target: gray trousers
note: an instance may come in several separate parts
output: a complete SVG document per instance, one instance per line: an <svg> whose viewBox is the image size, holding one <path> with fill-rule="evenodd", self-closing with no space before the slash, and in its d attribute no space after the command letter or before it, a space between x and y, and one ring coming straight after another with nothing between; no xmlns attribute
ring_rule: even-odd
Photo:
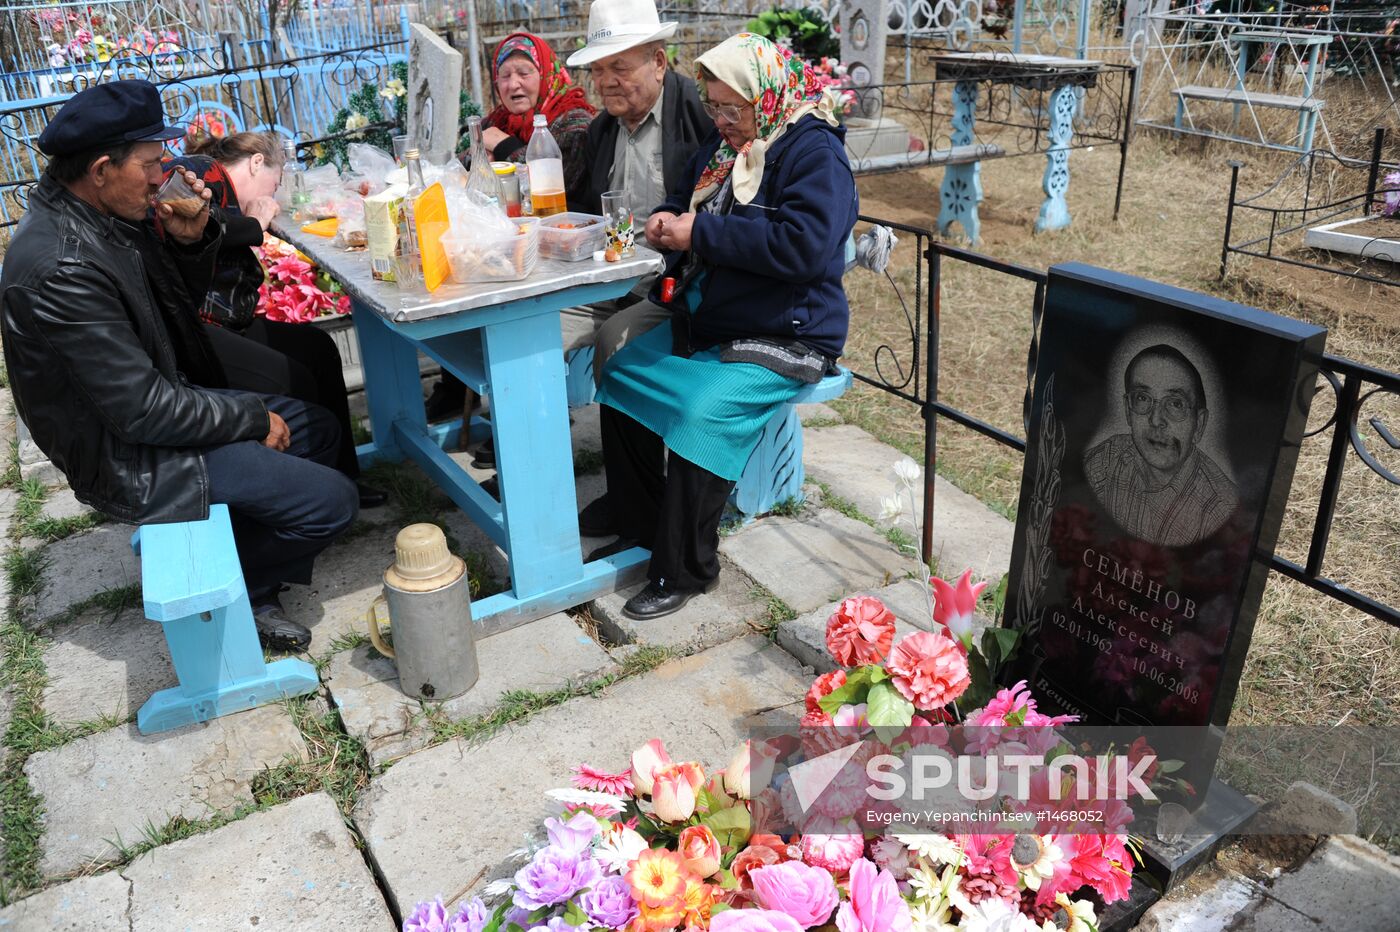
<svg viewBox="0 0 1400 932"><path fill-rule="evenodd" d="M564 352L569 352L590 345L594 347L594 380L599 383L604 365L618 351L629 342L671 318L671 311L644 300L618 311L615 302L601 302L595 305L567 308L561 311L561 327ZM644 296L650 289L652 276L648 276L633 289L633 295L639 292Z"/></svg>

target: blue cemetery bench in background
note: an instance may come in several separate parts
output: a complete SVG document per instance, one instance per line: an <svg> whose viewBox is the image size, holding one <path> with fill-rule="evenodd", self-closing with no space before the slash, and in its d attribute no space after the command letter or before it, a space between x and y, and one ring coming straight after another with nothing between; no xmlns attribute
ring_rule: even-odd
<svg viewBox="0 0 1400 932"><path fill-rule="evenodd" d="M142 593L145 617L162 624L179 685L156 693L138 711L137 724L142 735L162 732L315 690L320 683L312 664L290 657L266 663L257 634L226 505L214 504L207 520L142 526L132 536L132 547L141 557Z"/></svg>

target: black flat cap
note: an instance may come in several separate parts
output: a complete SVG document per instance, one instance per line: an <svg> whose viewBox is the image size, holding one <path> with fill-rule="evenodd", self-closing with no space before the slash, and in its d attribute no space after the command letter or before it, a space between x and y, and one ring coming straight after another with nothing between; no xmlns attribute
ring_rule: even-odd
<svg viewBox="0 0 1400 932"><path fill-rule="evenodd" d="M171 140L183 136L183 128L167 126L159 92L152 83L142 80L122 80L89 87L70 98L43 130L38 139L38 149L50 156L65 156L121 143Z"/></svg>

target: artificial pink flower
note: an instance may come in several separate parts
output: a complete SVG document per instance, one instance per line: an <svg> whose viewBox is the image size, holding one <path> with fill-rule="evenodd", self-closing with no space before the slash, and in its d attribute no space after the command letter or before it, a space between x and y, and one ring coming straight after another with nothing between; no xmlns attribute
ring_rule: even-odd
<svg viewBox="0 0 1400 932"><path fill-rule="evenodd" d="M1128 897L1131 884L1131 857L1128 853L1122 836L1081 834L1065 837L1071 873L1070 883L1077 882L1092 886L1108 905Z"/></svg>
<svg viewBox="0 0 1400 932"><path fill-rule="evenodd" d="M919 710L939 710L954 701L966 691L971 683L967 659L955 643L943 634L920 631L907 636L893 649L888 666L895 688Z"/></svg>
<svg viewBox="0 0 1400 932"><path fill-rule="evenodd" d="M770 743L762 740L755 745L751 740L745 740L736 752L724 772L724 788L729 794L741 799L748 799L768 786L772 778L773 766L780 752Z"/></svg>
<svg viewBox="0 0 1400 932"><path fill-rule="evenodd" d="M653 788L654 776L657 771L671 766L672 762L661 739L654 738L633 753L631 763L631 772L635 795L641 796L650 794Z"/></svg>
<svg viewBox="0 0 1400 932"><path fill-rule="evenodd" d="M895 617L877 597L858 596L843 600L828 620L826 638L827 647L836 661L843 666L854 667L882 662L889 652L895 634Z"/></svg>
<svg viewBox="0 0 1400 932"><path fill-rule="evenodd" d="M951 638L965 647L970 643L973 629L975 605L978 598L987 585L985 581L971 584L971 569L966 569L954 586L939 577L930 577L935 594L934 620L943 626Z"/></svg>
<svg viewBox="0 0 1400 932"><path fill-rule="evenodd" d="M833 874L839 874L847 870L860 859L864 849L864 837L854 829L850 832L830 834L808 834L803 836L801 845L802 859L805 863L824 869Z"/></svg>
<svg viewBox="0 0 1400 932"><path fill-rule="evenodd" d="M850 867L849 901L842 903L836 917L836 924L840 932L912 932L912 919L907 904L900 895L896 881L889 871L880 871L870 860L860 858Z"/></svg>
<svg viewBox="0 0 1400 932"><path fill-rule="evenodd" d="M585 764L581 764L573 768L574 774L571 782L575 787L586 790L624 797L632 796L633 786L630 771L616 774L597 769Z"/></svg>
<svg viewBox="0 0 1400 932"><path fill-rule="evenodd" d="M762 908L783 913L793 918L803 929L821 925L828 921L839 903L839 894L830 874L825 870L796 860L756 869L750 872L757 902Z"/></svg>
<svg viewBox="0 0 1400 932"><path fill-rule="evenodd" d="M819 700L839 688L845 685L847 678L845 670L839 669L818 676L806 695L805 702L807 713L820 711Z"/></svg>
<svg viewBox="0 0 1400 932"><path fill-rule="evenodd" d="M770 910L754 909L730 909L715 914L710 922L711 932L802 932L803 928L792 918L784 913Z"/></svg>
<svg viewBox="0 0 1400 932"><path fill-rule="evenodd" d="M699 768L694 765L672 765L655 773L653 778L652 797L655 815L664 822L682 822L688 820L694 813L697 801L696 791L703 783L703 777L697 782L692 782L689 767Z"/></svg>
<svg viewBox="0 0 1400 932"><path fill-rule="evenodd" d="M684 828L679 836L678 849L685 861L686 867L702 879L710 877L720 870L722 853L719 843L711 830L703 824Z"/></svg>

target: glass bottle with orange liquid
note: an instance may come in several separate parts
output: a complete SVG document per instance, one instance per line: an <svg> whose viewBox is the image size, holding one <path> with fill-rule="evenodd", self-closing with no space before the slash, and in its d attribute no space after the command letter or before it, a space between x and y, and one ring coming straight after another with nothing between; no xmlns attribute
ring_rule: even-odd
<svg viewBox="0 0 1400 932"><path fill-rule="evenodd" d="M562 153L549 131L545 115L536 113L533 120L533 132L526 151L526 163L530 186L533 216L545 217L567 211L564 183Z"/></svg>

